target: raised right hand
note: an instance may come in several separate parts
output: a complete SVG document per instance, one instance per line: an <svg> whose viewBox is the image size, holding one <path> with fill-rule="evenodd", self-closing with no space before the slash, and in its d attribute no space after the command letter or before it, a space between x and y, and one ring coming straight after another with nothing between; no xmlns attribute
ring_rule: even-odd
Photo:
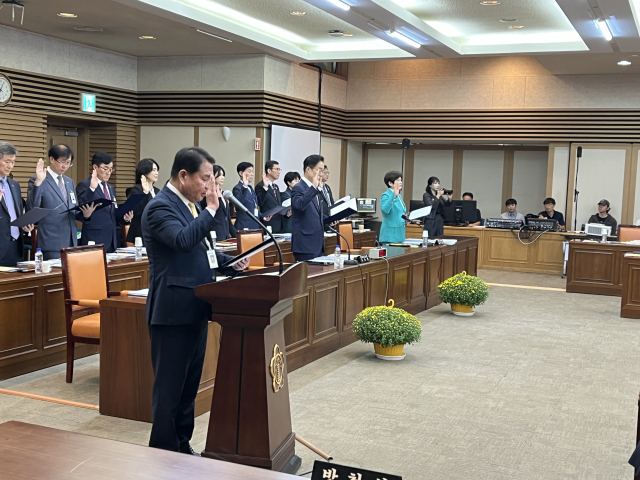
<svg viewBox="0 0 640 480"><path fill-rule="evenodd" d="M268 177L264 172L262 176L264 186L267 187L269 186L270 182L270 181Z"/></svg>
<svg viewBox="0 0 640 480"><path fill-rule="evenodd" d="M248 172L247 174L246 171L242 173L242 181L244 186L248 186L249 185Z"/></svg>
<svg viewBox="0 0 640 480"><path fill-rule="evenodd" d="M94 169L91 176L90 187L93 191L94 190L97 188L98 188L99 182L99 180L97 176L97 169L94 168Z"/></svg>
<svg viewBox="0 0 640 480"><path fill-rule="evenodd" d="M141 175L141 184L144 194L148 194L151 189L151 186L150 186L146 176L145 175Z"/></svg>
<svg viewBox="0 0 640 480"><path fill-rule="evenodd" d="M35 184L36 186L40 186L45 179L46 177L46 170L44 166L44 162L42 158L40 158L37 163L36 170L36 177Z"/></svg>
<svg viewBox="0 0 640 480"><path fill-rule="evenodd" d="M206 196L207 204L207 208L211 208L217 211L219 207L219 196L221 196L220 190L218 186L215 181L212 181L207 189Z"/></svg>

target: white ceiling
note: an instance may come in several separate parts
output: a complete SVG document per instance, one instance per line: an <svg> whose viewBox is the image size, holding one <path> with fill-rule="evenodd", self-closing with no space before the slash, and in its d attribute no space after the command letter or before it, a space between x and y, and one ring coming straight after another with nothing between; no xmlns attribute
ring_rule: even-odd
<svg viewBox="0 0 640 480"><path fill-rule="evenodd" d="M501 0L498 6L482 6L479 0L341 0L351 7L346 11L335 5L335 0L21 0L26 8L24 26L11 21L8 6L0 11L0 23L40 33L139 56L266 53L292 61L305 62L457 57L480 55L509 55L610 54L614 59L640 52L640 0ZM104 28L102 33L75 32L72 25L88 25ZM597 24L597 19L605 19L614 38L607 41ZM412 46L388 34L394 30L419 44ZM60 19L55 11L77 13L77 19ZM153 34L157 38L152 42L139 41L137 34ZM331 30L340 30L352 36L333 38L327 33ZM231 42L202 35L198 29L227 39ZM292 11L304 11L307 15L293 16ZM522 29L508 29L513 25L523 25ZM510 23L500 19L516 19Z"/></svg>

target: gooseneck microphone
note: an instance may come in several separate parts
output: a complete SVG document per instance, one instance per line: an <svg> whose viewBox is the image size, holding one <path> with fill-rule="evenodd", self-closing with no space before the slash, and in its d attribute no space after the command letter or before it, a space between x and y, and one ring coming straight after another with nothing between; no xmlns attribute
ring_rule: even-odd
<svg viewBox="0 0 640 480"><path fill-rule="evenodd" d="M348 254L348 258L349 259L345 260L344 264L349 265L357 265L358 262L356 260L352 260L350 256L351 250L348 240L336 229L331 226L332 225L327 225L328 228L339 236L344 239L347 246Z"/></svg>
<svg viewBox="0 0 640 480"><path fill-rule="evenodd" d="M277 241L273 235L260 220L241 203L233 194L229 189L223 193L223 198L228 201L232 203L241 211L248 215L261 226L261 227L269 236L273 241L275 245L278 252L279 260L279 274L282 275L284 270L283 257L281 249Z"/></svg>

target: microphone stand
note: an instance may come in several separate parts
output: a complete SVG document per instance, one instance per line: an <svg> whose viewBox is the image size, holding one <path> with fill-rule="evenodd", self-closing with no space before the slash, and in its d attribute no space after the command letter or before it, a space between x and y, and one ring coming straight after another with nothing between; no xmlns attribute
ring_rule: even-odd
<svg viewBox="0 0 640 480"><path fill-rule="evenodd" d="M327 226L331 231L335 233L343 239L344 239L346 244L347 244L348 254L348 258L344 263L348 265L357 265L357 261L353 260L351 260L350 253L351 248L350 247L348 240L341 234L340 234L338 230L334 229L331 225L327 225Z"/></svg>
<svg viewBox="0 0 640 480"><path fill-rule="evenodd" d="M277 241L273 235L259 219L251 213L235 196L231 195L225 198L231 202L242 211L250 216L253 220L257 222L261 227L269 236L273 241L276 247L278 253L279 259L279 275L282 275L284 270L283 257L281 249Z"/></svg>
<svg viewBox="0 0 640 480"><path fill-rule="evenodd" d="M579 193L581 193L577 190L578 180L579 164L581 156L582 155L578 155L576 162L576 172L574 190L574 202L575 206L574 213L574 231L578 232L577 231L578 203Z"/></svg>

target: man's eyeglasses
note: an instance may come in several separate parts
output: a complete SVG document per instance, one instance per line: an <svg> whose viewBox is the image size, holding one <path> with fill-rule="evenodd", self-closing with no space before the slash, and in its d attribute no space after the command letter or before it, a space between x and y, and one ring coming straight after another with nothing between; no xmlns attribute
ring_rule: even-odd
<svg viewBox="0 0 640 480"><path fill-rule="evenodd" d="M99 167L103 172L107 173L111 173L115 171L115 167L105 167L101 166Z"/></svg>
<svg viewBox="0 0 640 480"><path fill-rule="evenodd" d="M52 159L61 165L63 166L72 167L73 165L72 161L62 161L54 159Z"/></svg>

